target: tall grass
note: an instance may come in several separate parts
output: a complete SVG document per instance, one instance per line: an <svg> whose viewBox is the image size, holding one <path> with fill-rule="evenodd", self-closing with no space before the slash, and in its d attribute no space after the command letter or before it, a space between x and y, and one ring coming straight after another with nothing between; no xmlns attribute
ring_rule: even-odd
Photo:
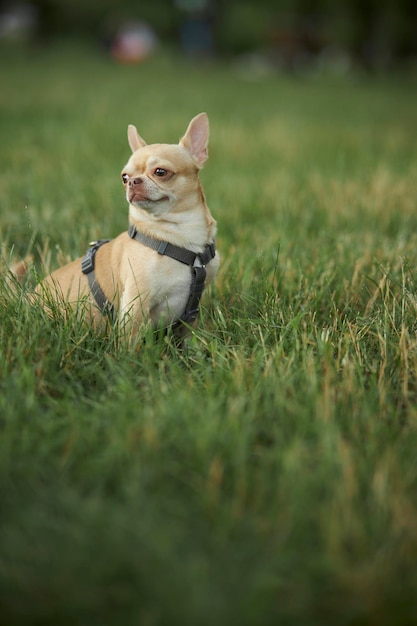
<svg viewBox="0 0 417 626"><path fill-rule="evenodd" d="M210 208L218 221L222 268L216 285L205 294L200 324L182 353L168 339L145 336L138 351L126 351L114 332L97 336L74 315L65 320L51 319L2 278L0 293L0 605L3 624L183 624L412 624L417 612L417 414L416 267L417 115L415 85L400 78L255 76L232 66L195 66L163 55L140 67L120 67L95 53L56 49L8 58L1 72L0 231L4 264L32 250L38 275L81 253L92 238L113 236L127 227L127 210L118 175L128 157L126 126L134 122L147 141L177 141L192 116L205 109L211 120L211 156L202 177Z"/></svg>

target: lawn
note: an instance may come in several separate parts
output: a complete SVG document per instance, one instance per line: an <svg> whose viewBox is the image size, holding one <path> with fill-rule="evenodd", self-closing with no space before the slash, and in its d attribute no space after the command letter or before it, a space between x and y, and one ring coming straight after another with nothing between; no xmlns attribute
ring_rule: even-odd
<svg viewBox="0 0 417 626"><path fill-rule="evenodd" d="M196 65L163 53L141 66L119 66L98 51L59 47L2 54L0 105L0 237L3 278L7 263L32 251L36 266L26 289L30 291L37 276L84 252L91 239L114 236L127 227L127 209L119 174L129 155L125 129L132 122L148 142L177 142L192 116L206 110L211 122L210 159L201 175L208 203L218 223L222 267L216 284L205 293L199 326L181 353L168 340L146 335L139 350L127 352L113 331L99 337L73 319L51 319L0 280L0 620L2 624L117 626L407 625L417 620L417 84L416 78L318 75L294 76L259 74L236 63Z"/></svg>

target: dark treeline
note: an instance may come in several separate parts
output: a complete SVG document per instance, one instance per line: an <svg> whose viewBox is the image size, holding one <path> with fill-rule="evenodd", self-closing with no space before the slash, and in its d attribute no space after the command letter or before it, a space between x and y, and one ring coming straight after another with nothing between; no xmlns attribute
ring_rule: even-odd
<svg viewBox="0 0 417 626"><path fill-rule="evenodd" d="M150 25L159 39L165 43L179 44L220 56L258 51L265 52L288 66L326 54L344 54L353 62L369 68L394 65L415 60L417 56L417 3L413 0L161 0L155 2L148 0L34 0L27 0L24 5L31 7L36 18L36 35L44 40L69 35L94 37L104 42L114 36L115 31L128 21L139 20ZM11 6L10 2L2 0L0 7L3 13Z"/></svg>

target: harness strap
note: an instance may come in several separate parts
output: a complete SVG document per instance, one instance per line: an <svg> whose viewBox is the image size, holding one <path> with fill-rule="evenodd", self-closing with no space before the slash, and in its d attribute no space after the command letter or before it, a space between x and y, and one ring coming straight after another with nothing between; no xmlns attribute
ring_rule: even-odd
<svg viewBox="0 0 417 626"><path fill-rule="evenodd" d="M82 260L81 265L82 272L87 276L91 292L96 301L97 304L103 314L107 316L110 320L114 320L114 307L108 300L96 279L94 270L95 266L95 256L98 249L103 245L109 242L109 238L108 239L96 241L89 245L91 246Z"/></svg>
<svg viewBox="0 0 417 626"><path fill-rule="evenodd" d="M130 237L163 255L167 256L184 264L190 266L191 274L190 294L183 314L173 324L173 329L182 323L190 324L198 317L200 300L203 292L207 273L205 267L215 256L216 251L214 242L206 245L203 253L196 253L190 250L172 244L168 242L151 238L137 230L135 226L131 225L128 231ZM99 248L111 240L105 239L92 243L81 263L82 272L87 276L90 288L98 306L104 315L108 316L110 320L114 320L115 315L114 308L105 295L95 277L95 255ZM194 266L197 258L202 266Z"/></svg>
<svg viewBox="0 0 417 626"><path fill-rule="evenodd" d="M174 328L178 326L183 322L189 324L193 322L197 319L199 312L199 304L204 289L207 270L203 267L191 267L192 275L192 279L190 289L190 293L184 312L180 317L173 325Z"/></svg>
<svg viewBox="0 0 417 626"><path fill-rule="evenodd" d="M144 245L157 251L159 254L167 256L187 265L193 266L197 258L199 259L202 265L206 265L209 261L213 259L215 255L215 246L214 242L207 244L203 252L199 253L194 252L185 248L180 247L165 241L160 240L150 237L140 231L139 232L133 224L129 226L128 233L131 238L136 240Z"/></svg>
<svg viewBox="0 0 417 626"><path fill-rule="evenodd" d="M173 323L172 327L175 328L184 323L190 324L197 319L199 312L199 305L204 288L207 273L205 267L215 256L216 251L214 242L207 244L202 253L197 253L170 243L152 238L137 230L133 224L129 226L128 233L131 238L156 251L162 255L168 256L186 265L190 266L192 276L189 297L183 314ZM194 266L197 259L201 262L201 266Z"/></svg>

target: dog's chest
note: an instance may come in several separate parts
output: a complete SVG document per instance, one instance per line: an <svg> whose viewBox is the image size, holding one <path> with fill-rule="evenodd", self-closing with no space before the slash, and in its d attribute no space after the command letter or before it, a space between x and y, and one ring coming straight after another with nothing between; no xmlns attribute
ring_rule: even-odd
<svg viewBox="0 0 417 626"><path fill-rule="evenodd" d="M153 321L157 323L162 319L172 322L178 319L184 312L189 297L191 284L191 268L174 261L170 263L168 259L166 272L161 272L156 279L150 304L150 314Z"/></svg>
<svg viewBox="0 0 417 626"><path fill-rule="evenodd" d="M191 268L172 259L158 255L151 251L149 255L147 254L138 259L131 259L128 265L129 269L124 283L125 287L122 300L122 309L130 311L132 306L136 313L136 318L149 315L153 323L158 324L162 319L170 322L179 318L183 313L189 297L192 278Z"/></svg>

